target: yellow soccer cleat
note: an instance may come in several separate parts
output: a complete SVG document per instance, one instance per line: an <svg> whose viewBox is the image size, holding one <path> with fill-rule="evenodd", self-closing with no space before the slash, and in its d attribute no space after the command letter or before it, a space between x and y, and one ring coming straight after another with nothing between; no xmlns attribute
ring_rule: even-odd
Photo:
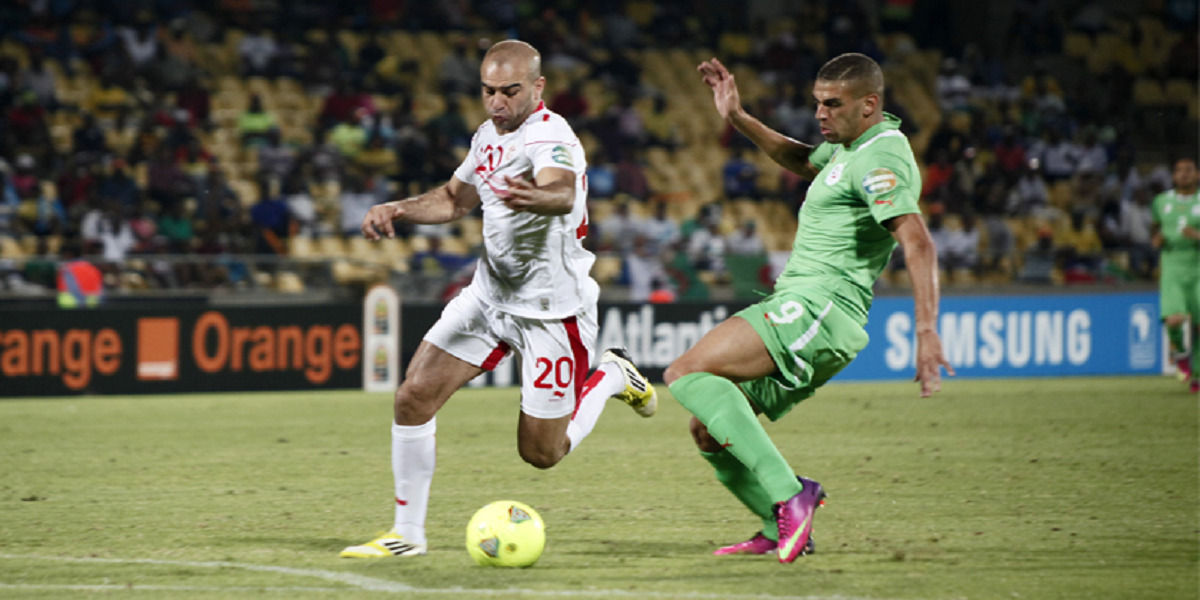
<svg viewBox="0 0 1200 600"><path fill-rule="evenodd" d="M642 417L649 417L655 414L657 407L657 397L655 389L650 383L645 376L641 374L633 363L628 353L624 348L615 347L607 349L603 354L600 363L613 363L619 368L624 378L625 386L623 391L613 396L629 405Z"/></svg>
<svg viewBox="0 0 1200 600"><path fill-rule="evenodd" d="M375 539L363 545L351 546L344 549L339 556L343 558L370 558L419 556L428 553L425 544L414 544L406 541L400 534L390 531L381 535Z"/></svg>

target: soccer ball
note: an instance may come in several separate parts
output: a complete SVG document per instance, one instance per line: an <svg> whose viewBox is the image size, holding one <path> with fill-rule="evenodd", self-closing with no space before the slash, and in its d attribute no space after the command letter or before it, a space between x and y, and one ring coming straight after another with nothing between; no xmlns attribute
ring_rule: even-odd
<svg viewBox="0 0 1200 600"><path fill-rule="evenodd" d="M517 501L495 501L478 510L469 522L466 531L466 549L474 561L481 566L528 567L535 563L542 553L545 545L544 521L532 507Z"/></svg>

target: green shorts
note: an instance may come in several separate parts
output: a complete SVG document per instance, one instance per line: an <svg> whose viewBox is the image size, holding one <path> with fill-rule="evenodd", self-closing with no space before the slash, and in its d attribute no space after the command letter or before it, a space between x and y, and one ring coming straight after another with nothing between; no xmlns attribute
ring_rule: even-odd
<svg viewBox="0 0 1200 600"><path fill-rule="evenodd" d="M1168 262L1163 261L1160 276L1160 316L1165 317L1176 314L1188 314L1195 318L1200 317L1200 279L1197 275L1195 265L1174 265Z"/></svg>
<svg viewBox="0 0 1200 600"><path fill-rule="evenodd" d="M779 370L770 376L744 382L739 386L771 421L779 419L850 363L867 344L869 337L861 325L846 314L830 300L819 295L785 291L778 292L735 314L750 323L763 341Z"/></svg>

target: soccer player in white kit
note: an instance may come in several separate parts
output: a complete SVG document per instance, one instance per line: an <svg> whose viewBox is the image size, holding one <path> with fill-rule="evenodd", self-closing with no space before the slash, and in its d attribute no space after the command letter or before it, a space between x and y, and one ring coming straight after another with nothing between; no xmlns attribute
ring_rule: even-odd
<svg viewBox="0 0 1200 600"><path fill-rule="evenodd" d="M539 52L524 41L506 40L491 46L481 64L482 99L490 119L477 128L469 153L447 184L417 196L373 206L363 220L362 233L371 240L394 236L393 222L442 223L462 218L482 203L484 247L471 284L452 300L421 342L395 395L391 454L395 494L394 528L368 543L343 549L341 557L360 558L424 555L428 549L424 525L435 462L435 414L456 390L512 352L520 356L522 388L518 433L519 454L528 463L543 470L556 464L591 432L608 398L615 397L631 405L641 416L652 416L657 404L654 389L620 348L604 352L595 371L588 375L598 334L597 310L598 286L588 273L595 257L580 243L587 232L585 158L580 142L565 119L545 108Z"/></svg>

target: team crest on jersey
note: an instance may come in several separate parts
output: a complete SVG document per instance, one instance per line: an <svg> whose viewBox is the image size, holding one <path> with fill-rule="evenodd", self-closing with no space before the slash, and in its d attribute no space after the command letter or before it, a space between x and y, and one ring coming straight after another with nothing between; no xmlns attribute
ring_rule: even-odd
<svg viewBox="0 0 1200 600"><path fill-rule="evenodd" d="M568 149L562 145L557 145L552 150L551 157L553 161L571 168L574 166Z"/></svg>
<svg viewBox="0 0 1200 600"><path fill-rule="evenodd" d="M897 178L894 172L886 168L877 168L868 172L864 177L862 181L862 185L864 189L868 194L873 195L884 194L894 189L897 185Z"/></svg>
<svg viewBox="0 0 1200 600"><path fill-rule="evenodd" d="M845 163L839 163L833 167L824 180L824 183L829 186L836 185L841 179L845 167Z"/></svg>

